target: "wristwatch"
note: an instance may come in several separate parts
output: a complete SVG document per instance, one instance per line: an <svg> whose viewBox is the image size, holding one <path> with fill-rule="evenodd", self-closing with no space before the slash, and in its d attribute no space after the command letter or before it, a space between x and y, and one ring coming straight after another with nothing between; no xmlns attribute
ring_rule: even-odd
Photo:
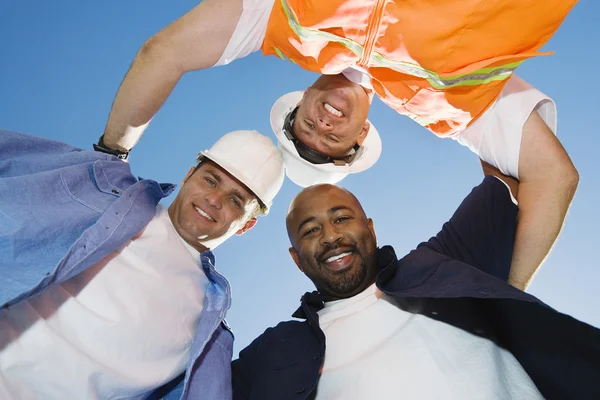
<svg viewBox="0 0 600 400"><path fill-rule="evenodd" d="M129 155L129 151L123 152L124 151L110 149L105 145L103 139L103 134L99 139L98 143L97 144L93 144L93 150L113 155L124 161L127 160L127 159Z"/></svg>

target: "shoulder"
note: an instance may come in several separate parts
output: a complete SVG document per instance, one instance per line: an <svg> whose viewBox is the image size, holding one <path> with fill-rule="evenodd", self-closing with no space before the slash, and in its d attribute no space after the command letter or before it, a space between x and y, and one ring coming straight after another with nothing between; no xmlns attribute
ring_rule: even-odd
<svg viewBox="0 0 600 400"><path fill-rule="evenodd" d="M319 344L311 328L306 321L286 321L280 323L273 327L269 328L252 343L249 347L253 362L254 368L261 371L280 370L295 365L314 353L319 348ZM240 358L243 356L242 352Z"/></svg>
<svg viewBox="0 0 600 400"><path fill-rule="evenodd" d="M273 340L295 337L304 333L309 332L311 328L306 321L288 320L290 321L283 321L279 323L275 326L267 329L265 331L261 336L263 342L267 342Z"/></svg>

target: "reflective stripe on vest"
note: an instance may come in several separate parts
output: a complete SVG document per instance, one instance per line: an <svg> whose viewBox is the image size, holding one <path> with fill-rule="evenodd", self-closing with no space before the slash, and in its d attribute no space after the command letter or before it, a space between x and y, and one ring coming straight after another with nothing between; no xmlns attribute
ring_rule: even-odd
<svg viewBox="0 0 600 400"><path fill-rule="evenodd" d="M389 59L374 51L369 57L369 66L386 67L405 74L424 79L435 89L441 90L459 86L471 86L485 84L494 81L500 81L508 79L514 71L523 61L515 62L500 66L483 68L469 73L447 77L442 77L438 74L414 64ZM335 42L341 44L353 53L361 60L364 55L364 47L353 40L335 35L331 33L303 27L299 22L297 17L285 0L280 0L289 25L292 30L298 37L307 41L318 41ZM296 63L293 59L286 56L276 47L275 51L279 58Z"/></svg>
<svg viewBox="0 0 600 400"><path fill-rule="evenodd" d="M438 136L451 137L458 135L494 103L517 67L526 59L551 54L538 52L560 25L577 0L505 0L498 2L483 0L273 0L273 5L262 46L263 55L275 55L312 72L328 75L339 74L353 66L361 67L368 76L374 92L384 103L398 112L411 118Z"/></svg>
<svg viewBox="0 0 600 400"><path fill-rule="evenodd" d="M352 40L347 38L337 36L328 32L322 32L318 30L306 28L301 25L300 24L294 12L289 7L285 0L280 1L290 27L298 37L310 41L322 40L328 42L335 42L343 45L355 54L361 57L363 52L363 47L359 44ZM276 49L276 52L280 53L279 49Z"/></svg>

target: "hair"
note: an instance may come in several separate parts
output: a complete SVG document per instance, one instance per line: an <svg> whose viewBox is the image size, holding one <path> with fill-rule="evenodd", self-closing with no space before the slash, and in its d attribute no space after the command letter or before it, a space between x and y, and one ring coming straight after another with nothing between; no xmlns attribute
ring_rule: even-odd
<svg viewBox="0 0 600 400"><path fill-rule="evenodd" d="M249 221L250 220L258 217L264 215L266 208L258 198L256 196L257 201L257 205L250 214L247 220Z"/></svg>

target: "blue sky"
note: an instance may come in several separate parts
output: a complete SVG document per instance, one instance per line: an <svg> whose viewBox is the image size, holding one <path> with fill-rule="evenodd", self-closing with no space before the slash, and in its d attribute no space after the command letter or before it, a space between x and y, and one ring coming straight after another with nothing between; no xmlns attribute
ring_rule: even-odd
<svg viewBox="0 0 600 400"><path fill-rule="evenodd" d="M41 2L8 0L0 3L0 127L64 141L86 149L101 136L115 93L139 47L150 36L197 4L190 0L172 2L149 0L82 2L71 0ZM555 99L559 112L559 137L572 158L581 176L579 189L558 242L529 290L554 308L600 327L599 261L600 230L600 167L596 164L600 140L596 118L600 111L600 81L597 77L600 5L595 0L581 0L545 48L556 54L527 61L517 72L525 79ZM384 151L377 165L364 173L345 179L341 184L355 193L375 223L379 245L392 244L400 257L437 232L472 187L479 183L482 175L476 156L453 141L439 139L376 100L369 116L383 137ZM179 183L199 151L208 148L221 134L238 129L256 129L273 137L267 118L273 101L287 91L305 89L317 76L276 58L255 54L228 66L186 74L129 158L134 174L163 182ZM299 188L287 180L269 216L244 236L231 239L216 250L218 269L227 276L233 287L234 300L228 319L236 334L236 353L266 328L290 317L302 294L313 287L290 260L284 220L287 206Z"/></svg>

